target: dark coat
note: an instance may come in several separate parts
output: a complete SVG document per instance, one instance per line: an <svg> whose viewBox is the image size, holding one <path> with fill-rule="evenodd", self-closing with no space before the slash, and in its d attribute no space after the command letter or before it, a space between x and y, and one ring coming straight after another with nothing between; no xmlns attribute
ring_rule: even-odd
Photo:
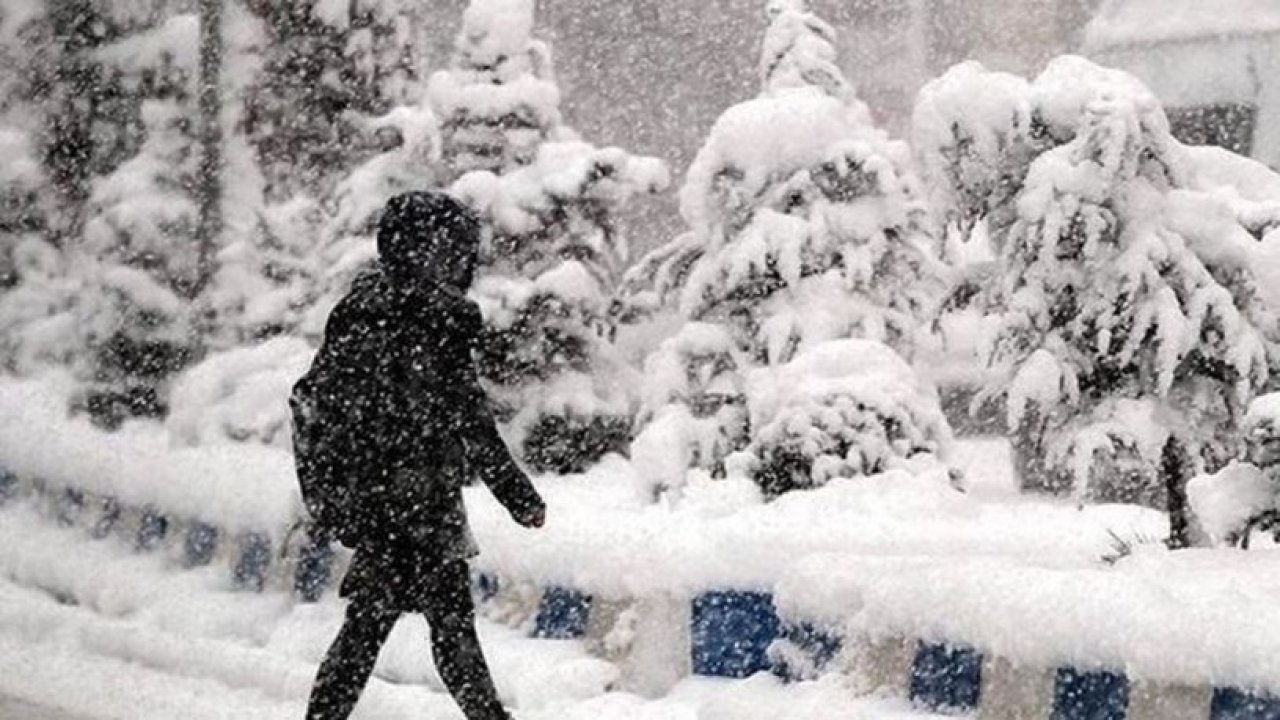
<svg viewBox="0 0 1280 720"><path fill-rule="evenodd" d="M524 522L543 511L543 502L500 438L471 357L481 332L481 313L457 285L470 282L477 242L474 224L431 229L421 207L407 209L409 230L431 233L408 265L401 254L388 259L387 226L407 227L404 216L396 218L394 200L383 219L379 240L383 261L360 275L330 316L312 373L333 380L325 386L342 388L342 397L333 399L345 421L359 431L345 434L349 446L341 449L353 476L356 512L332 530L357 553L340 592L344 597L375 596L404 611L423 611L419 606L434 573L445 563L465 559L476 552L467 524L460 488L473 478L483 481L517 521Z"/></svg>

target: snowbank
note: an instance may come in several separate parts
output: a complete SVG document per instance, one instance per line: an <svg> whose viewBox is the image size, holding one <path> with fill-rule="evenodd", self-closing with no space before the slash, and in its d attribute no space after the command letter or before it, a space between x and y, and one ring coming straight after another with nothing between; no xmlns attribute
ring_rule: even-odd
<svg viewBox="0 0 1280 720"><path fill-rule="evenodd" d="M550 506L547 526L536 533L518 529L483 488L468 490L466 499L475 533L483 550L478 565L521 581L568 586L609 597L642 597L660 593L688 595L715 588L769 589L801 558L816 553L848 553L876 557L930 556L948 558L991 555L1075 565L1092 563L1113 549L1113 534L1160 537L1167 531L1161 514L1128 506L1071 506L1021 502L1005 504L978 501L951 488L944 466L895 470L868 478L835 480L820 489L787 494L766 505L748 480L712 480L695 472L675 508L643 503L634 485L641 480L624 476L629 467L619 461L601 466L593 475L542 481L539 486ZM973 458L978 470L986 458Z"/></svg>
<svg viewBox="0 0 1280 720"><path fill-rule="evenodd" d="M169 447L169 438L161 427L142 422L111 435L93 428L85 418L67 418L67 384L44 381L0 383L0 466L21 476L40 479L54 486L66 486L115 498L126 505L159 507L162 511L217 524L230 532L257 531L279 538L301 509L291 455L282 450L263 446L235 445L177 449Z"/></svg>
<svg viewBox="0 0 1280 720"><path fill-rule="evenodd" d="M170 395L171 412L166 424L175 444L194 447L232 443L255 442L288 450L291 446L290 437L291 428L288 401L292 386L310 365L314 350L308 342L286 337L213 355L178 377Z"/></svg>

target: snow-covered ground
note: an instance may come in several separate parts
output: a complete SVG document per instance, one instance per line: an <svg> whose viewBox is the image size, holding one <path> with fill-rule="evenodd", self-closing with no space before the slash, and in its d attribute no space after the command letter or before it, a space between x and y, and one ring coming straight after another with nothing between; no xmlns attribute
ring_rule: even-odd
<svg viewBox="0 0 1280 720"><path fill-rule="evenodd" d="M342 604L331 596L316 605L297 605L281 593L228 593L215 571L172 572L158 555L135 555L111 543L86 540L78 531L55 528L27 508L6 508L0 530L0 697L0 707L43 712L52 720L280 719L301 717L316 664L341 620ZM651 700L608 690L618 671L608 663L589 657L577 641L533 640L520 631L482 619L480 628L503 700L514 707L519 720L763 720L782 717L816 720L843 718L927 718L899 700L856 697L839 676L789 686L766 674L742 681L695 679L681 683L665 698ZM384 720L460 718L434 673L422 618L409 615L397 627L355 717Z"/></svg>

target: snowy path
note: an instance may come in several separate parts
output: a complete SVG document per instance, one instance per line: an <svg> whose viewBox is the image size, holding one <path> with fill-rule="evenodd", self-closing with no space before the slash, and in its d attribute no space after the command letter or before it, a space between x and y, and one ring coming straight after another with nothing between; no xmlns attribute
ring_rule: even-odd
<svg viewBox="0 0 1280 720"><path fill-rule="evenodd" d="M285 595L217 592L215 574L165 568L162 558L132 553L44 524L24 510L6 508L0 532L0 720L222 720L293 720L301 717L316 661L341 620L342 604L332 599L312 606L294 606ZM697 678L680 683L666 698L648 699L608 690L615 671L609 664L586 655L578 642L535 640L504 626L482 620L480 628L503 699L513 706L518 720L834 720L904 720L934 717L913 712L903 701L857 698L837 675L815 682L785 685L767 674L739 682ZM433 673L420 618L401 622L380 659L379 671L352 720L459 720L460 716ZM56 597L76 598L80 604L61 603Z"/></svg>
<svg viewBox="0 0 1280 720"><path fill-rule="evenodd" d="M71 715L61 711L31 704L23 701L10 698L0 697L0 720L87 720L81 717Z"/></svg>

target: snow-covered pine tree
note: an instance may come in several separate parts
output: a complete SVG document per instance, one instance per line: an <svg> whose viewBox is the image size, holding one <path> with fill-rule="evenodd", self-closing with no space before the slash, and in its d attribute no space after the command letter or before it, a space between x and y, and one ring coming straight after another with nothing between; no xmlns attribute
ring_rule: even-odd
<svg viewBox="0 0 1280 720"><path fill-rule="evenodd" d="M1197 189L1185 148L1172 138L1164 112L1152 94L1131 76L1098 67L1079 57L1055 59L1023 96L1038 124L1038 147L1021 183L1011 188L991 184L987 194L951 187L969 206L961 212L981 216L1013 195L1011 220L995 224L1003 277L998 293L1003 315L990 357L1000 373L990 392L1005 394L1025 487L1074 492L1080 497L1171 504L1177 542L1186 540L1181 498L1190 467L1174 472L1178 457L1189 456L1212 472L1234 453L1223 446L1253 396L1266 380L1270 333L1275 322L1259 301L1248 270L1252 238L1220 196ZM988 145L988 168L1018 164L1024 144ZM1009 128L1010 117L1000 108L967 109L965 116L986 118L988 138ZM987 96L972 85L964 91L971 100ZM958 127L965 119L940 124L930 117L932 127Z"/></svg>
<svg viewBox="0 0 1280 720"><path fill-rule="evenodd" d="M354 92L353 105L361 114L380 116L397 106L417 104L421 99L425 84L419 55L423 40L422 29L427 17L427 11L419 0L357 0L348 4L322 3L347 14L345 25L347 29L344 48L346 83ZM341 26L345 24L343 17L331 17L329 22Z"/></svg>
<svg viewBox="0 0 1280 720"><path fill-rule="evenodd" d="M801 0L776 0L768 4L769 26L762 51L760 96L725 111L689 170L680 205L691 231L643 260L627 279L626 287L643 292L623 300L623 306L664 304L687 321L717 325L731 338L736 352L746 363L734 385L747 387L750 367L779 368L828 342L853 337L882 342L908 354L941 289L922 205L909 169L907 149L872 124L869 114L835 64L834 31ZM727 452L746 448L751 473L771 494L822 482L830 475L814 463L822 451L806 439L821 422L864 423L863 417L828 418L776 406L754 418L749 429L733 412L728 426L716 429L700 424L712 437L689 438L671 452L719 473ZM835 394L817 404L848 402L865 410L866 399L832 389ZM724 407L691 407L691 416L701 419L724 411ZM657 352L687 354L679 335ZM870 412L886 427L908 415ZM791 419L777 432L762 432L785 413ZM721 447L717 455L689 452L690 447ZM675 395L702 395L706 389L674 388ZM649 407L650 417L675 416L660 407ZM943 438L929 431L930 444L937 447ZM917 446L901 446L902 454L914 453ZM672 434L669 429L651 426L651 432ZM688 378L703 382L691 366ZM842 454L860 450L842 446ZM753 406L749 390L744 403Z"/></svg>
<svg viewBox="0 0 1280 720"><path fill-rule="evenodd" d="M198 280L198 253L194 238L198 211L189 190L196 162L189 110L174 100L144 102L142 109L146 138L138 154L93 185L84 236L72 252L74 269L85 285L76 305L77 326L87 353L78 363L80 376L89 383L87 401L92 415L109 426L132 414L156 415L165 412L164 388L167 378L190 360L196 345L190 299Z"/></svg>
<svg viewBox="0 0 1280 720"><path fill-rule="evenodd" d="M48 217L51 209L49 185L40 162L37 144L30 134L16 128L0 128L0 156L6 159L0 169L0 370L22 374L38 370L43 366L67 363L74 349L74 326L69 310L74 295L75 281L67 276L64 260L55 246L48 242Z"/></svg>
<svg viewBox="0 0 1280 720"><path fill-rule="evenodd" d="M406 191L438 187L441 173L439 129L435 117L424 105L400 105L385 115L361 121L361 132L378 150L339 181L327 203L328 210L323 223L314 233L312 267L300 329L306 336L318 338L329 313L346 291L355 275L376 257L375 235L382 208L389 198Z"/></svg>
<svg viewBox="0 0 1280 720"><path fill-rule="evenodd" d="M533 0L472 0L465 12L450 68L435 73L430 80L428 92L432 108L442 123L444 160L451 180L478 169L500 174L535 161L539 146L548 141L570 141L578 138L562 122L559 109L560 93L554 79L550 46L532 37L534 17Z"/></svg>
<svg viewBox="0 0 1280 720"><path fill-rule="evenodd" d="M578 472L610 451L624 449L629 439L634 405L623 380L626 368L613 351L606 322L610 295L629 257L618 215L634 195L658 191L668 184L667 170L660 161L582 142L559 120L559 92L552 79L549 47L531 38L534 5L527 0L475 0L465 14L453 68L434 75L430 88L431 103L441 117L446 170L462 174L451 190L478 211L488 231L482 254L481 278L475 292L486 314L487 331L481 361L482 374L494 385L499 408L525 461L539 471Z"/></svg>
<svg viewBox="0 0 1280 720"><path fill-rule="evenodd" d="M633 410L628 371L609 339L608 315L610 296L627 256L627 245L617 218L622 207L637 193L657 192L668 183L666 167L657 159L633 156L618 148L599 149L585 143L547 143L540 148L534 164L500 177L482 171L465 176L453 187L477 209L492 232L482 276L474 291L486 312L487 329L480 367L511 415L511 429L526 461L539 470L578 472L607 452L623 450L630 438Z"/></svg>
<svg viewBox="0 0 1280 720"><path fill-rule="evenodd" d="M245 98L244 132L255 149L264 180L266 197L269 202L287 202L298 194L322 198L350 164L349 151L355 131L346 114L353 108L355 89L346 85L346 26L335 24L335 20L348 21L349 2L321 2L317 0L252 0L246 4L264 20L266 37L260 74Z"/></svg>
<svg viewBox="0 0 1280 720"><path fill-rule="evenodd" d="M122 98L118 72L113 72L96 56L99 50L119 37L124 30L106 5L88 0L69 0L53 3L9 3L4 21L7 37L15 39L12 49L20 60L9 78L18 97L6 97L4 102L25 106L33 129L38 126L42 160L56 211L50 214L50 233L57 239L76 237L82 228L85 207L92 178L115 167L132 152L121 140L130 136L129 129L136 127Z"/></svg>
<svg viewBox="0 0 1280 720"><path fill-rule="evenodd" d="M404 0L291 0L282 3L248 2L261 27L262 38L251 46L259 57L256 67L246 63L242 110L225 125L241 132L256 152L256 164L244 170L263 179L254 207L252 226L228 240L218 259L219 269L207 298L215 348L225 348L292 331L318 336L327 313L359 265L371 257L370 232L383 202L398 191L434 185L439 143L432 115L418 104L422 84L417 55L423 19L421 4Z"/></svg>

